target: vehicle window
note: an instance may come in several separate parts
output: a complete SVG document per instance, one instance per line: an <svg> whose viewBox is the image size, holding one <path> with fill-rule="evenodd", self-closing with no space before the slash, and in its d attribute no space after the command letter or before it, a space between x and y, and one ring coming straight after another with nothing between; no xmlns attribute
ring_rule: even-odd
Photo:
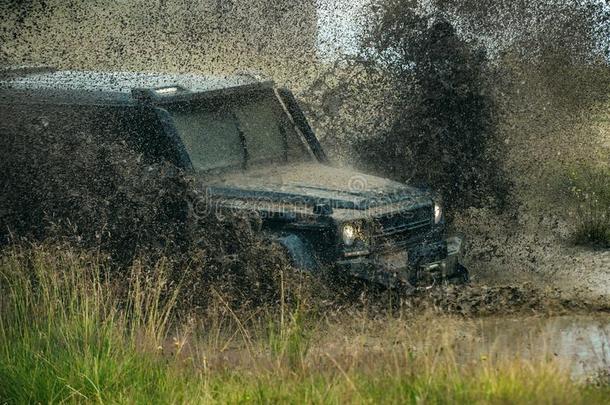
<svg viewBox="0 0 610 405"><path fill-rule="evenodd" d="M273 100L264 99L257 102L252 102L237 106L236 110L236 114L240 127L246 136L248 157L250 163L255 163L269 159L276 160L286 160L287 148L287 141L285 132L274 109Z"/></svg>
<svg viewBox="0 0 610 405"><path fill-rule="evenodd" d="M243 162L244 149L239 129L231 111L220 106L209 105L193 108L186 106L179 108L171 109L175 125L196 170L210 170L224 167L241 166Z"/></svg>
<svg viewBox="0 0 610 405"><path fill-rule="evenodd" d="M171 105L167 108L174 120L175 125L196 170L209 170L234 167L246 169L254 165L291 163L297 161L311 160L312 156L308 148L294 128L273 92L269 90L254 92L236 97L229 97L210 99L203 101Z"/></svg>

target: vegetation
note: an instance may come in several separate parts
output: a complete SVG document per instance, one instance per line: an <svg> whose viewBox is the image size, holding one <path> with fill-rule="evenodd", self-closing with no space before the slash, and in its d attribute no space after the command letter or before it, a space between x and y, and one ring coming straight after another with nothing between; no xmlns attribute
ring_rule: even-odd
<svg viewBox="0 0 610 405"><path fill-rule="evenodd" d="M0 264L0 402L11 403L137 403L150 402L173 403L253 402L336 403L346 402L443 403L447 402L592 404L605 402L610 392L607 385L594 386L573 382L559 364L544 356L530 360L510 359L488 353L464 362L458 359L466 350L458 347L461 340L455 330L455 320L386 315L376 319L362 312L324 315L322 319L306 305L284 305L274 310L259 309L248 314L237 315L220 296L214 308L194 319L177 310L177 289L168 294L166 266L161 262L149 270L138 264L131 265L128 283L116 283L107 277L104 259L72 250L34 247L29 249L14 248L3 253ZM367 328L375 331L383 345L374 352L363 350L364 346L344 340Z"/></svg>
<svg viewBox="0 0 610 405"><path fill-rule="evenodd" d="M582 165L574 167L568 173L566 185L570 195L576 202L575 212L576 216L576 228L573 236L576 243L610 248L610 167L596 167Z"/></svg>

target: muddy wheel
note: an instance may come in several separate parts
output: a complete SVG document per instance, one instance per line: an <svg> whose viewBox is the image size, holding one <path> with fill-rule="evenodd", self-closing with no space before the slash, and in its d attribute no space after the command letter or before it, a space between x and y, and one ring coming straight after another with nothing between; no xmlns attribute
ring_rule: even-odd
<svg viewBox="0 0 610 405"><path fill-rule="evenodd" d="M456 270L455 274L451 277L449 281L455 284L467 284L470 282L470 278L468 269L464 266L462 264L458 263L456 266Z"/></svg>

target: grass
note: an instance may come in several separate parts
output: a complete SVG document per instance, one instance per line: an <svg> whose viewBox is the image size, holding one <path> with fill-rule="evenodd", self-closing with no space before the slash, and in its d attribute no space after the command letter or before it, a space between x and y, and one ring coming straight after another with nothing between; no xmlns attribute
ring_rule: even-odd
<svg viewBox="0 0 610 405"><path fill-rule="evenodd" d="M314 315L307 303L266 309L247 314L236 312L220 297L207 313L193 318L175 311L176 295L167 287L163 262L151 269L135 263L129 270L128 285L122 285L108 278L104 262L95 256L64 249L35 248L6 250L0 261L0 403L251 403L378 403L529 403L580 404L605 403L610 393L610 387L574 383L558 362L543 355L538 359L526 360L496 356L492 353L461 362L462 350L454 319L380 315L350 312ZM359 340L363 332L375 335L377 343L372 346Z"/></svg>
<svg viewBox="0 0 610 405"><path fill-rule="evenodd" d="M603 247L610 247L610 167L597 167L585 165L580 165L569 170L567 187L569 188L572 197L577 203L576 214L577 222L574 234L574 239L577 244L597 245Z"/></svg>

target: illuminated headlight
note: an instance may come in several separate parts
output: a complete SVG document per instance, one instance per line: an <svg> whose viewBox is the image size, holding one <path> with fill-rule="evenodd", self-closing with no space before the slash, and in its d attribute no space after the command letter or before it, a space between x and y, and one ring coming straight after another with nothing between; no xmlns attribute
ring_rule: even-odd
<svg viewBox="0 0 610 405"><path fill-rule="evenodd" d="M439 203L435 203L434 208L434 222L435 224L439 224L442 219L443 212L442 211L442 207Z"/></svg>
<svg viewBox="0 0 610 405"><path fill-rule="evenodd" d="M355 226L351 224L345 224L342 228L342 235L343 243L347 246L351 246L353 245L357 235L357 230Z"/></svg>

